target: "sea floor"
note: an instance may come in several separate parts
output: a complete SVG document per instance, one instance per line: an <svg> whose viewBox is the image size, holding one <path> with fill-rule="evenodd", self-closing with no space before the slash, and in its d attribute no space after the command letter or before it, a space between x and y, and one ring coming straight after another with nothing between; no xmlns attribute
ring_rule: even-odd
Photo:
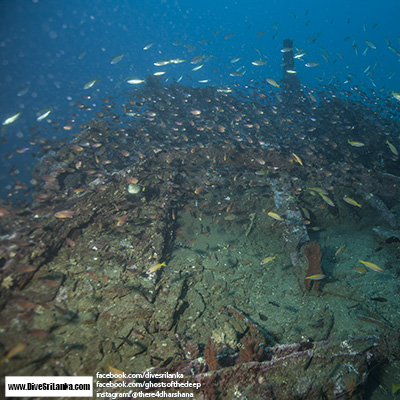
<svg viewBox="0 0 400 400"><path fill-rule="evenodd" d="M202 352L208 339L225 355L239 352L243 345L243 339L254 326L264 348L280 344L333 340L344 341L362 336L379 335L399 330L400 286L397 275L400 244L380 216L366 203L360 208L342 204L338 210L309 195L310 227L289 231L288 219L276 220L267 213L275 207L274 194L268 186L250 189L238 195L213 190L197 196L175 213L166 265L160 265L152 274L133 263L138 251L144 251L142 238L148 227L134 220L124 230L109 232L94 223L83 226L78 236L71 236L51 259L43 264L30 281L16 289L2 311L2 349L14 348L22 343L27 347L16 356L2 363L4 374L38 375L89 374L112 367L120 370L140 372L183 357L182 341L196 343L197 354ZM301 235L320 244L322 272L325 276L318 289L305 290L305 269L293 262L292 251L295 246L302 258ZM385 372L371 399L381 399L398 377L398 364L385 365ZM380 266L385 272L379 272L364 266L359 260L366 260Z"/></svg>

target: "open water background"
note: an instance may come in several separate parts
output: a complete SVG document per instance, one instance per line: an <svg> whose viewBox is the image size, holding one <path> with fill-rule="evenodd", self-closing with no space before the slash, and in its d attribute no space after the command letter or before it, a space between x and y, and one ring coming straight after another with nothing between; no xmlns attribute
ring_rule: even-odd
<svg viewBox="0 0 400 400"><path fill-rule="evenodd" d="M14 183L9 175L10 168L14 173L13 178L29 181L29 173L22 166L31 164L36 149L28 144L34 126L40 137L67 137L77 133L77 129L68 132L61 129L78 110L72 106L87 94L92 96L92 112L80 111L76 121L86 123L101 106L103 97L116 96L129 87L125 80L133 77L143 79L157 71L166 70L162 79L169 83L182 76L181 85L198 86L211 85L215 86L256 85L266 78L280 79L282 74L280 49L285 38L292 38L296 47L307 51L304 61L298 60L296 66L302 84L323 91L328 84L345 89L358 87L369 96L374 89L381 100L389 99L392 91L400 91L399 56L388 48L388 42L394 49L400 49L398 26L400 3L392 0L380 1L272 1L169 1L149 0L143 1L53 0L2 0L0 6L0 118L4 119L22 110L20 118L12 124L3 128L0 149L0 174L1 198L5 196ZM189 60L198 55L204 55L208 58L203 68L193 72ZM160 67L153 66L154 61L184 58L185 63ZM47 119L37 123L37 112L52 107L52 112ZM242 77L231 77L229 73L241 67L247 71ZM91 90L83 90L82 85L94 78L99 79ZM258 68L250 63L260 58L260 52L267 65ZM110 64L111 58L124 53L123 59L115 65ZM369 49L362 55L367 46L366 40L375 43L376 49ZM316 68L305 68L304 62L319 62ZM24 154L14 154L15 149L30 147ZM24 96L16 96L23 88L30 88ZM142 47L151 42L155 44L145 52ZM390 99L390 107L398 107L397 100ZM50 121L58 123L60 128L56 131ZM242 57L236 64L229 61L236 57ZM322 52L329 56L329 63L322 57ZM353 48L356 43L358 56ZM209 80L205 84L198 80Z"/></svg>

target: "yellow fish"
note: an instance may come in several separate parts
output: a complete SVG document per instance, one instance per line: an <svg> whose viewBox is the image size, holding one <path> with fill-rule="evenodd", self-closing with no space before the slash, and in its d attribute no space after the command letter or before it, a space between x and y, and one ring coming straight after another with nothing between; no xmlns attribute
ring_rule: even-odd
<svg viewBox="0 0 400 400"><path fill-rule="evenodd" d="M3 363L9 362L9 360L24 350L27 346L27 344L23 342L21 342L10 350L0 361L0 365L5 364Z"/></svg>
<svg viewBox="0 0 400 400"><path fill-rule="evenodd" d="M375 271L380 272L385 272L382 268L375 264L371 262L361 260L360 258L358 261L359 262L363 264L367 267Z"/></svg>
<svg viewBox="0 0 400 400"><path fill-rule="evenodd" d="M360 208L363 206L357 202L353 199L345 196L344 198L343 196L343 200L347 203L351 205L352 205L356 206Z"/></svg>
<svg viewBox="0 0 400 400"><path fill-rule="evenodd" d="M318 187L307 187L307 191L308 190L312 192L316 192L315 193L327 195L329 193L326 190Z"/></svg>
<svg viewBox="0 0 400 400"><path fill-rule="evenodd" d="M276 220L281 221L285 220L278 214L273 212L268 212L268 214L267 215L275 219Z"/></svg>
<svg viewBox="0 0 400 400"><path fill-rule="evenodd" d="M342 251L345 247L347 245L343 245L335 252L335 256L338 256Z"/></svg>
<svg viewBox="0 0 400 400"><path fill-rule="evenodd" d="M299 156L298 156L294 153L292 153L293 156L296 162L298 162L302 167L303 165L302 160L301 160Z"/></svg>
<svg viewBox="0 0 400 400"><path fill-rule="evenodd" d="M348 144L349 144L354 147L363 147L365 144L361 142L356 141L352 141L348 140Z"/></svg>
<svg viewBox="0 0 400 400"><path fill-rule="evenodd" d="M392 153L397 156L399 155L397 148L391 143L387 140L386 142L388 145Z"/></svg>
<svg viewBox="0 0 400 400"><path fill-rule="evenodd" d="M271 78L268 78L266 79L269 84L275 87L279 88L280 86L275 80Z"/></svg>
<svg viewBox="0 0 400 400"><path fill-rule="evenodd" d="M316 275L312 275L305 278L305 279L314 280L321 280L325 278L326 276L323 274L314 274Z"/></svg>
<svg viewBox="0 0 400 400"><path fill-rule="evenodd" d="M400 389L400 384L398 383L393 383L392 386L392 395L395 395Z"/></svg>
<svg viewBox="0 0 400 400"><path fill-rule="evenodd" d="M124 374L124 372L123 371L111 366L109 360L108 363L108 368L111 373L115 375Z"/></svg>
<svg viewBox="0 0 400 400"><path fill-rule="evenodd" d="M270 257L266 257L261 261L260 265L264 265L274 260L275 258L276 260L276 256L268 256Z"/></svg>
<svg viewBox="0 0 400 400"><path fill-rule="evenodd" d="M164 266L166 266L166 262L162 262L164 263L158 263L151 266L146 272L147 275L149 275L155 272Z"/></svg>
<svg viewBox="0 0 400 400"><path fill-rule="evenodd" d="M335 206L335 205L331 199L326 195L322 193L319 193L320 195L327 204L333 207Z"/></svg>
<svg viewBox="0 0 400 400"><path fill-rule="evenodd" d="M396 92L393 91L392 94L393 98L397 99L396 100L400 101L400 93Z"/></svg>

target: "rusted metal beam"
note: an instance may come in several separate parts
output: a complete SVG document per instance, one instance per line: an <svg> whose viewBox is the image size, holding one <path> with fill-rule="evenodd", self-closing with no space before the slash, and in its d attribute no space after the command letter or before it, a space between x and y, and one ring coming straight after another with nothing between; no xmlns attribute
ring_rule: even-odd
<svg viewBox="0 0 400 400"><path fill-rule="evenodd" d="M300 81L296 73L292 72L295 71L294 61L293 44L293 40L289 39L285 39L283 42L283 46L284 50L283 55L283 65L282 88L282 93L284 102L289 103L293 103L297 102L302 94L301 91Z"/></svg>

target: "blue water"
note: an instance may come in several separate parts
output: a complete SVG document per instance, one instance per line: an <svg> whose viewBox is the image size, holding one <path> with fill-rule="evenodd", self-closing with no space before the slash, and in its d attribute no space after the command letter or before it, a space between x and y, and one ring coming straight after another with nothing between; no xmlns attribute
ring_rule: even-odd
<svg viewBox="0 0 400 400"><path fill-rule="evenodd" d="M154 1L94 1L11 0L0 2L0 59L1 121L21 110L20 119L3 128L0 155L2 169L0 174L1 197L5 197L14 183L12 179L29 180L29 172L24 166L31 165L36 148L28 143L33 134L31 129L35 127L40 137L69 137L78 133L77 122L86 124L102 104L101 98L118 95L130 87L125 81L129 78L145 79L147 75L162 70L167 72L162 79L168 83L182 76L181 85L212 86L253 85L266 78L281 79L282 42L286 38L293 38L295 47L308 51L302 61L297 59L296 66L301 81L308 89L324 90L329 83L340 90L358 87L367 94L374 93L383 100L388 100L389 107L397 108L399 103L391 97L391 91L400 91L399 56L387 46L400 49L397 27L399 6L395 1L335 1L330 3L318 1ZM81 111L72 106L83 96L91 95L92 111ZM188 62L197 55L205 55L207 61L201 70L192 71L193 65ZM174 58L186 59L184 63L157 67L152 64L159 60L168 60ZM36 122L37 112L50 107L53 112L42 122ZM98 82L91 89L83 91L82 86L96 77ZM260 54L267 65L254 67L251 62L260 58ZM242 77L230 77L230 73L236 70L247 71ZM72 132L61 128L72 121L77 121ZM110 64L111 58L121 54L125 56L116 64ZM306 68L304 62L319 62L316 68ZM22 154L16 154L15 149L30 148ZM16 94L25 88L30 88L22 97ZM365 41L374 42L376 49L369 48ZM154 46L145 51L143 47L152 41ZM242 58L233 65L230 61L236 57ZM321 54L329 57L328 63ZM51 121L58 124L56 130ZM14 174L9 176L10 168Z"/></svg>

